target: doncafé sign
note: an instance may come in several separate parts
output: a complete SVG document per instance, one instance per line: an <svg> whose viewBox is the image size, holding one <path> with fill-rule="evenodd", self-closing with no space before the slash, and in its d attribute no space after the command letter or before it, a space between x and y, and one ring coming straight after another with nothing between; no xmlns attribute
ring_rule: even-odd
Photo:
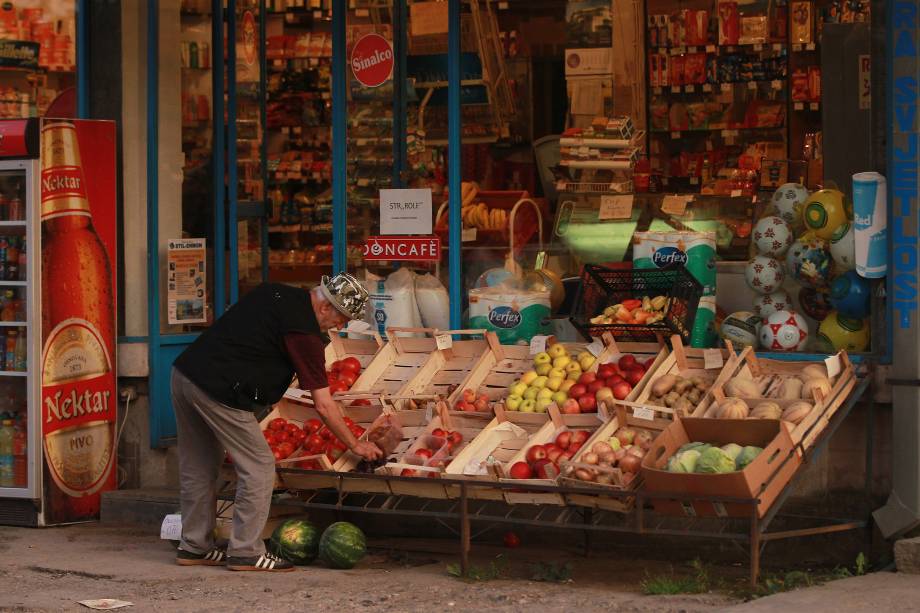
<svg viewBox="0 0 920 613"><path fill-rule="evenodd" d="M390 79L394 66L394 55L390 41L378 34L372 33L361 37L353 46L350 61L353 73L357 81L366 87L378 87Z"/></svg>
<svg viewBox="0 0 920 613"><path fill-rule="evenodd" d="M367 261L438 261L441 255L440 240L439 236L406 237L372 236L367 239L363 249L363 258Z"/></svg>

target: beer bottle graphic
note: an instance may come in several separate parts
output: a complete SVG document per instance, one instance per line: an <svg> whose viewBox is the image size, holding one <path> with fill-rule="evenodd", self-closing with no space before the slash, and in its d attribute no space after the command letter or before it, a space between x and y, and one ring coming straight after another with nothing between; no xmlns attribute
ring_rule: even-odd
<svg viewBox="0 0 920 613"><path fill-rule="evenodd" d="M99 505L99 491L109 481L115 459L114 430L116 409L114 359L114 307L111 266L104 246L94 228L76 129L72 121L48 120L41 129L41 188L42 372L42 418L47 470L55 487L49 487L52 513L62 513L72 519L96 515Z"/></svg>

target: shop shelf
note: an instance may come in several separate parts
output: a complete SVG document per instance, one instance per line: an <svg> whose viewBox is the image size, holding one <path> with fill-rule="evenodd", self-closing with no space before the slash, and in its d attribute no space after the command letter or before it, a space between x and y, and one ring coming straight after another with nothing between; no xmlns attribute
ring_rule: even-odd
<svg viewBox="0 0 920 613"><path fill-rule="evenodd" d="M0 221L0 228L9 227L26 227L26 221L18 220L13 220L11 221Z"/></svg>
<svg viewBox="0 0 920 613"><path fill-rule="evenodd" d="M24 287L28 284L26 281L4 280L0 280L0 287L11 286L20 287Z"/></svg>
<svg viewBox="0 0 920 613"><path fill-rule="evenodd" d="M21 321L0 321L0 327L28 327L28 323Z"/></svg>
<svg viewBox="0 0 920 613"><path fill-rule="evenodd" d="M29 372L19 371L0 371L0 377L27 377Z"/></svg>

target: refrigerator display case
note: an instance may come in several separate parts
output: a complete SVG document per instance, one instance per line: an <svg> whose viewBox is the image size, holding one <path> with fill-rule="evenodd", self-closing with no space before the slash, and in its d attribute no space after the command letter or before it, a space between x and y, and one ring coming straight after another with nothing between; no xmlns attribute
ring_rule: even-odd
<svg viewBox="0 0 920 613"><path fill-rule="evenodd" d="M97 518L101 493L116 486L115 424L117 411L115 344L115 284L113 276L116 241L115 127L113 122L46 119L0 121L0 375L0 525L48 525Z"/></svg>

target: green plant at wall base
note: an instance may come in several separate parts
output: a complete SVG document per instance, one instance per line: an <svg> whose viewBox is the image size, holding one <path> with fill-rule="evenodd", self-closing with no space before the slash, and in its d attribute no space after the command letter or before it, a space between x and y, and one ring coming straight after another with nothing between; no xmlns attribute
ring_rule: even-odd
<svg viewBox="0 0 920 613"><path fill-rule="evenodd" d="M487 581L497 579L501 577L505 569L506 561L499 555L486 566L470 565L467 575L464 578L460 564L454 563L449 564L446 569L449 576L470 581Z"/></svg>
<svg viewBox="0 0 920 613"><path fill-rule="evenodd" d="M648 595L666 595L707 593L712 587L712 583L707 566L699 559L695 559L690 564L690 568L694 571L692 575L676 576L673 572L667 575L660 575L647 578L641 582L640 586L643 592Z"/></svg>
<svg viewBox="0 0 920 613"><path fill-rule="evenodd" d="M565 582L570 581L573 573L573 567L571 562L560 563L552 562L539 562L529 566L531 575L531 580L541 582Z"/></svg>

